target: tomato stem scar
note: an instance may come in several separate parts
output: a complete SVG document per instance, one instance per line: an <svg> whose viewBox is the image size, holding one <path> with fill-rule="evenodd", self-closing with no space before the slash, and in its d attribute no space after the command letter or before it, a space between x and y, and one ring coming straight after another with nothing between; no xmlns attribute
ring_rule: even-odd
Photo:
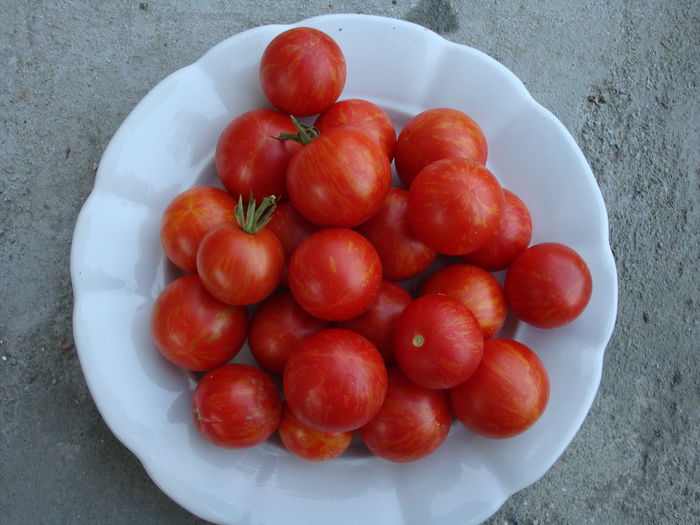
<svg viewBox="0 0 700 525"><path fill-rule="evenodd" d="M415 347L422 347L425 342L425 340L424 336L420 334L416 334L413 338L412 342Z"/></svg>

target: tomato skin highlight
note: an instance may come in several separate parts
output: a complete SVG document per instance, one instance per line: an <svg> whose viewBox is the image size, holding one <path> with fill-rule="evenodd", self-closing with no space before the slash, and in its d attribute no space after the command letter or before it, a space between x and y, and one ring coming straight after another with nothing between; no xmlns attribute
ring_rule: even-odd
<svg viewBox="0 0 700 525"><path fill-rule="evenodd" d="M366 311L376 299L381 287L381 263L377 254L371 243L355 231L341 228L330 228L318 231L302 242L293 253L290 261L288 274L290 290L300 306L314 317L331 321L343 321L354 318Z"/></svg>
<svg viewBox="0 0 700 525"><path fill-rule="evenodd" d="M251 352L256 361L267 371L278 376L282 376L287 359L297 344L306 337L331 326L329 322L312 317L298 305L289 291L281 290L264 301L253 314L248 331L248 340Z"/></svg>
<svg viewBox="0 0 700 525"><path fill-rule="evenodd" d="M283 403L281 420L277 430L281 440L287 450L300 458L310 461L325 461L339 456L348 448L354 435L354 431L336 432L326 432L315 429L306 425L297 418L286 403Z"/></svg>
<svg viewBox="0 0 700 525"><path fill-rule="evenodd" d="M280 33L266 47L261 58L259 70L260 83L263 91L270 102L284 113L300 116L310 116L321 112L335 102L341 93L346 81L346 65L344 56L338 44L328 35L318 30L307 27L298 27Z"/></svg>
<svg viewBox="0 0 700 525"><path fill-rule="evenodd" d="M242 114L229 123L220 136L215 149L215 164L218 175L225 188L237 200L240 195L247 202L251 192L254 199L258 202L271 194L281 198L286 196L286 169L293 155L301 149L301 144L293 141L282 141L274 138L283 133L296 133L295 126L288 115L275 110L265 109L257 109Z"/></svg>
<svg viewBox="0 0 700 525"><path fill-rule="evenodd" d="M475 265L492 272L503 270L507 268L517 256L529 246L532 236L532 221L528 208L520 198L512 192L504 188L505 205L500 225L495 235L477 250L460 256L465 262Z"/></svg>
<svg viewBox="0 0 700 525"><path fill-rule="evenodd" d="M360 429L360 434L364 442L371 451L383 459L396 462L409 462L418 460L431 454L444 442L450 430L453 418L447 391L423 388L410 381L397 367L391 367L388 371L388 387L386 396L379 413Z"/></svg>
<svg viewBox="0 0 700 525"><path fill-rule="evenodd" d="M333 327L309 336L299 343L288 359L283 378L284 395L290 408L303 423L313 428L327 432L342 432L354 430L365 424L379 411L387 391L387 372L381 355L368 339L352 331Z"/></svg>
<svg viewBox="0 0 700 525"><path fill-rule="evenodd" d="M225 304L210 295L206 290L197 274L189 274L172 281L158 296L153 306L151 318L151 332L157 348L166 359L179 366L194 371L207 371L225 363L231 359L238 353L246 338L248 319L247 311L242 307Z"/></svg>
<svg viewBox="0 0 700 525"><path fill-rule="evenodd" d="M192 405L194 422L199 431L209 440L217 446L236 449L252 447L266 440L277 428L281 415L281 399L274 383L263 371L250 365L238 364L228 364L215 369L204 376L195 389Z"/></svg>
<svg viewBox="0 0 700 525"><path fill-rule="evenodd" d="M471 159L482 165L486 165L488 150L487 143L482 130L474 120L463 112L449 108L433 108L418 114L409 121L398 136L395 149L395 166L401 180L408 189L419 172L433 162L444 158L466 158Z"/></svg>
<svg viewBox="0 0 700 525"><path fill-rule="evenodd" d="M176 266L189 273L196 273L196 258L197 250L201 241L208 232L222 224L235 221L234 210L237 202L230 195L223 190L212 186L201 186L188 189L176 196L166 208L162 217L160 229L160 239L165 252L168 257Z"/></svg>
<svg viewBox="0 0 700 525"><path fill-rule="evenodd" d="M453 298L459 301L469 308L476 318L481 328L485 339L492 337L499 331L505 322L507 311L505 296L503 289L497 279L490 273L476 266L464 264L459 264L446 267L433 274L424 284L419 295L436 294L442 294Z"/></svg>
<svg viewBox="0 0 700 525"><path fill-rule="evenodd" d="M509 268L505 281L505 293L508 304L515 314L523 321L538 328L548 329L560 327L573 322L585 309L592 294L592 280L589 268L583 259L575 250L561 243L542 243L530 247L517 256Z"/></svg>
<svg viewBox="0 0 700 525"><path fill-rule="evenodd" d="M403 373L413 382L423 387L433 389L445 389L453 387L465 381L476 370L483 352L483 335L477 320L468 308L458 301L444 295L425 295L415 300L407 306L397 321L394 331L394 348L397 362Z"/></svg>
<svg viewBox="0 0 700 525"><path fill-rule="evenodd" d="M450 390L450 400L455 414L462 424L474 433L485 437L498 439L512 437L525 431L538 420L546 408L549 397L549 378L544 365L536 354L525 345L514 340L494 338L486 341L484 345L484 353L481 363L474 374L465 382Z"/></svg>
<svg viewBox="0 0 700 525"><path fill-rule="evenodd" d="M364 131L348 126L340 126L329 129L306 145L290 161L287 171L287 191L294 208L308 220L317 225L328 227L355 227L372 217L380 208L389 190L391 183L391 168L389 160L379 144Z"/></svg>
<svg viewBox="0 0 700 525"><path fill-rule="evenodd" d="M399 281L415 277L428 268L438 255L435 251L417 238L410 226L408 215L408 191L398 188L391 188L378 212L355 230L360 233L368 239L376 249L382 263L383 276L386 280Z"/></svg>
<svg viewBox="0 0 700 525"><path fill-rule="evenodd" d="M459 255L476 250L494 237L499 228L505 202L502 189L497 179L487 168L471 160L462 158L452 158L437 161L422 170L416 177L409 191L408 214L410 225L417 238L438 252L447 255Z"/></svg>

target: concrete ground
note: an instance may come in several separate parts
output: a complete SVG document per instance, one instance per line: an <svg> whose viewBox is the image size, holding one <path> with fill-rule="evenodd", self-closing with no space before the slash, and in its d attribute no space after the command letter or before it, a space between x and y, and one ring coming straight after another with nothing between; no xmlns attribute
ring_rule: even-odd
<svg viewBox="0 0 700 525"><path fill-rule="evenodd" d="M77 215L93 184L95 168L108 141L137 102L164 76L198 59L209 47L237 32L262 24L291 22L322 13L349 12L378 14L418 22L454 41L475 47L498 59L522 79L536 99L553 112L573 134L593 168L607 204L620 285L618 323L607 350L601 388L583 427L562 457L541 480L511 498L488 523L531 524L696 523L700 514L700 331L699 256L700 90L700 4L697 0L633 2L592 1L501 2L325 0L161 2L81 2L73 0L33 2L0 1L0 281L2 288L0 311L0 521L7 524L78 523L201 523L167 497L150 481L137 459L112 436L96 409L86 387L73 344L71 324L72 296L69 269L71 237Z"/></svg>

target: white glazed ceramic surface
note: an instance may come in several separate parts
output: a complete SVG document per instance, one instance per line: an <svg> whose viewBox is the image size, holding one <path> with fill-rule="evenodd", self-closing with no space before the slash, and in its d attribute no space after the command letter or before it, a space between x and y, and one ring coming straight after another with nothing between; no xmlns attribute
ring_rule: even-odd
<svg viewBox="0 0 700 525"><path fill-rule="evenodd" d="M153 299L176 274L165 260L159 242L159 222L164 208L175 195L194 185L217 184L212 155L219 133L232 118L252 108L269 107L258 85L258 61L266 44L288 26L264 26L241 33L217 45L196 63L174 73L157 85L129 115L110 143L100 163L94 190L84 205L75 228L70 266L75 296L74 333L81 365L94 400L111 430L142 462L156 484L183 507L211 522L245 524L462 524L482 522L498 509L510 495L539 479L565 450L587 414L600 382L604 351L614 325L617 302L616 270L609 246L607 216L601 194L585 158L561 122L532 99L521 82L510 71L481 52L449 42L422 27L402 21L369 16L329 15L299 22L327 32L339 43L347 59L348 80L341 98L366 98L384 107L400 129L412 115L432 107L454 107L471 115L482 127L489 144L488 166L505 186L521 196L533 214L534 242L557 241L572 245L589 264L594 284L592 299L582 316L567 327L544 331L510 320L503 332L534 348L550 372L551 400L541 420L520 436L505 440L483 439L455 424L446 442L432 456L411 464L393 464L371 456L358 444L342 457L320 465L289 456L274 440L242 452L220 449L203 440L191 421L191 399L195 377L162 360L150 338L149 319ZM235 361L251 362L247 349Z"/></svg>

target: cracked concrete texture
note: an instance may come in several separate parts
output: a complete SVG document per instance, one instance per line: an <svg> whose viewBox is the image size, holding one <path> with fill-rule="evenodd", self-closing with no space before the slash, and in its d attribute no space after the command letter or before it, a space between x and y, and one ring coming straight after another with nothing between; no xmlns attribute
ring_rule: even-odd
<svg viewBox="0 0 700 525"><path fill-rule="evenodd" d="M266 2L246 1L85 3L71 0L25 4L0 0L0 74L0 279L4 291L0 307L0 484L4 492L0 505L4 523L201 523L160 492L135 457L114 438L93 405L75 355L71 327L72 298L68 256L76 217L93 184L95 168L108 141L134 106L162 77L196 60L216 43L240 31L263 24L292 22L321 13L348 12L384 15L420 23L451 40L478 48L508 66L525 84L536 99L555 114L576 138L599 182L610 216L611 244L618 264L620 291L617 326L607 350L601 386L591 412L567 451L541 480L511 498L488 523L682 523L695 521L700 513L698 446L700 439L700 315L698 285L700 138L699 128L700 4L696 1L662 2L510 2L402 1Z"/></svg>

